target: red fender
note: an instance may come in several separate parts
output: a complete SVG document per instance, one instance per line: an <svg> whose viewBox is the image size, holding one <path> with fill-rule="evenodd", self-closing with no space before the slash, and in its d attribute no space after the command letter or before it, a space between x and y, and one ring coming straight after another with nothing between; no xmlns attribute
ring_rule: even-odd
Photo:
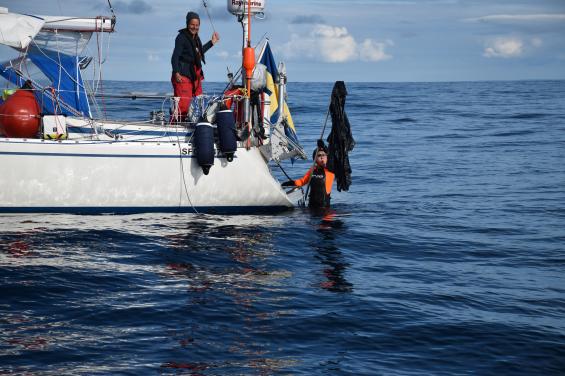
<svg viewBox="0 0 565 376"><path fill-rule="evenodd" d="M0 134L10 138L33 138L37 137L40 125L40 108L34 95L31 91L20 89L8 97L4 103L0 107Z"/></svg>

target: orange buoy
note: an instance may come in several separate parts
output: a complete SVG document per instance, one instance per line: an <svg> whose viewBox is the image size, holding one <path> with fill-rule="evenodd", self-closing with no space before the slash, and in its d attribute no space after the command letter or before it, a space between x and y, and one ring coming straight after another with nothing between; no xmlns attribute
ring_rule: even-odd
<svg viewBox="0 0 565 376"><path fill-rule="evenodd" d="M6 137L15 138L33 138L37 137L40 125L40 109L34 94L28 90L17 90L14 94L10 95L0 107L0 133Z"/></svg>
<svg viewBox="0 0 565 376"><path fill-rule="evenodd" d="M250 47L245 47L243 50L243 66L246 72L246 76L249 80L252 77L253 71L255 67L255 53L254 48Z"/></svg>

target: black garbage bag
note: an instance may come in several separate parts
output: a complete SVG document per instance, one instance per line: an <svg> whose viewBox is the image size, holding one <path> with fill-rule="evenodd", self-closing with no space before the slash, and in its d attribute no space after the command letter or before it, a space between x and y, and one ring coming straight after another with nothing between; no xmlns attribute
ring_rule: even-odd
<svg viewBox="0 0 565 376"><path fill-rule="evenodd" d="M332 128L327 140L329 145L328 164L328 170L334 172L338 191L348 191L352 181L351 177L352 171L349 159L348 153L352 151L355 145L351 130L350 124L345 109L345 100L348 93L344 81L336 81L332 90L330 106L330 112L332 120Z"/></svg>

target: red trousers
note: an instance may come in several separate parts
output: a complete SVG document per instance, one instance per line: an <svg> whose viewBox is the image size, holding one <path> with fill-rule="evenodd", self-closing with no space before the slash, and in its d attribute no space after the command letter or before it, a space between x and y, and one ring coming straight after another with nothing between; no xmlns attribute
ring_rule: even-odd
<svg viewBox="0 0 565 376"><path fill-rule="evenodd" d="M174 72L172 75L171 80L173 87L175 97L180 97L179 106L180 115L184 117L188 114L189 107L193 96L197 96L202 94L202 89L201 68L195 67L195 70L197 79L194 82L187 77L181 75L181 82L177 82Z"/></svg>

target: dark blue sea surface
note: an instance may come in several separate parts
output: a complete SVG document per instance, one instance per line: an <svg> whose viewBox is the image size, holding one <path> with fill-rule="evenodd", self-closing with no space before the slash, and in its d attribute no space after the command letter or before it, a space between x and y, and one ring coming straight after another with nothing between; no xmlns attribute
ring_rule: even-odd
<svg viewBox="0 0 565 376"><path fill-rule="evenodd" d="M196 214L98 215L0 215L0 374L41 375L564 375L565 370L565 81L522 81L512 82L412 83L349 83L346 108L357 144L350 156L354 178L349 192L332 192L333 214L327 218L300 208L275 215L220 216ZM289 85L289 103L301 141L310 155L324 123L332 83L295 83ZM108 117L145 119L162 105L161 101L107 99L98 103ZM105 82L103 92L117 94L131 91L153 93L170 92L169 83ZM303 161L283 165L289 175L299 178L311 163ZM206 91L219 93L224 85L206 83ZM283 180L280 170L272 169Z"/></svg>

